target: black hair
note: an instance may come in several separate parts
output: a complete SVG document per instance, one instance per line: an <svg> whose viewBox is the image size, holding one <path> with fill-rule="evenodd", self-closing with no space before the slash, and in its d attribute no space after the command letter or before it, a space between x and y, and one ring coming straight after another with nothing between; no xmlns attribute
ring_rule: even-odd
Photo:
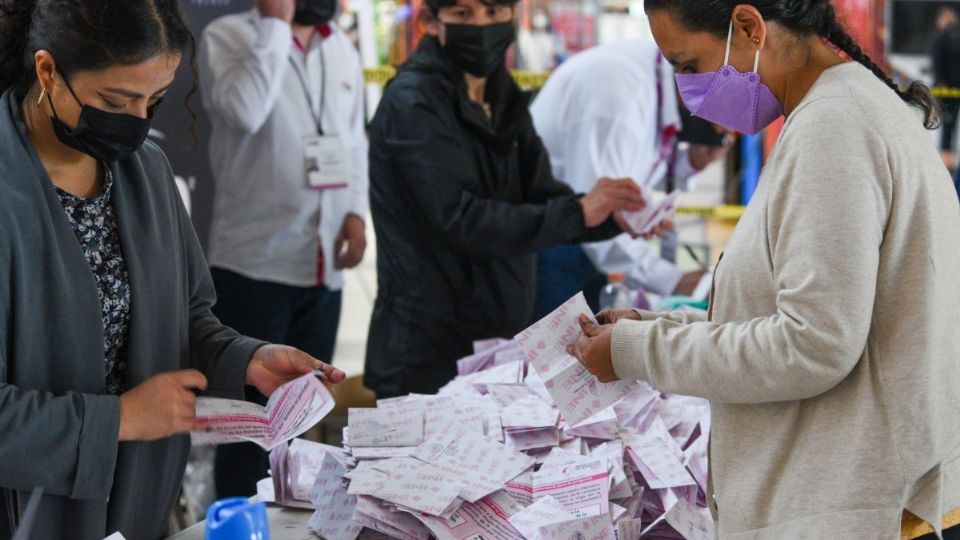
<svg viewBox="0 0 960 540"><path fill-rule="evenodd" d="M36 82L34 54L40 50L48 50L56 59L58 73L65 78L80 72L94 71L118 65L135 65L164 54L190 55L190 63L194 76L193 85L187 96L187 108L196 116L189 102L197 89L196 41L187 24L177 0L0 0L0 94L12 88L17 100L23 100Z"/></svg>
<svg viewBox="0 0 960 540"><path fill-rule="evenodd" d="M766 21L772 21L797 34L806 36L815 35L823 37L850 57L869 69L892 89L903 101L921 110L924 115L924 126L931 130L939 126L940 110L928 87L920 82L914 82L904 91L887 73L867 55L843 27L830 0L645 0L645 9L648 13L660 10L668 11L682 26L694 31L706 31L721 37L726 37L734 9L737 5L750 5L757 9Z"/></svg>
<svg viewBox="0 0 960 540"><path fill-rule="evenodd" d="M438 16L439 10L445 7L452 7L457 5L457 0L425 0L425 4L428 8L434 18ZM510 6L515 6L520 0L478 0L483 4L487 6L503 5Z"/></svg>

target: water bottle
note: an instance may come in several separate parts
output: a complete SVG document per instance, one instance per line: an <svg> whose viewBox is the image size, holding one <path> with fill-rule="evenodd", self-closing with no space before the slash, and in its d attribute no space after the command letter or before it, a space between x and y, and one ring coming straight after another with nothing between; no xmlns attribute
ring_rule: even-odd
<svg viewBox="0 0 960 540"><path fill-rule="evenodd" d="M608 275L608 283L601 291L599 300L600 310L626 310L631 308L632 298L631 292L625 281L625 276L621 273L613 273Z"/></svg>

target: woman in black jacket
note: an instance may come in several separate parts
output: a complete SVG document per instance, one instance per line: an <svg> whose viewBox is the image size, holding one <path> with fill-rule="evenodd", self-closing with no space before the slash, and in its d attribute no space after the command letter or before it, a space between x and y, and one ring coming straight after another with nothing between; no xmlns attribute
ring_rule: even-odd
<svg viewBox="0 0 960 540"><path fill-rule="evenodd" d="M511 337L522 330L531 315L534 297L536 252L559 244L601 240L620 234L618 211L637 211L644 204L638 188L631 180L602 180L587 196L579 196L553 178L549 160L528 113L529 97L518 89L504 66L504 54L514 39L514 0L428 0L427 34L414 55L387 88L371 128L371 206L377 234L379 290L369 333L365 383L381 397L434 392L456 375L456 359L470 353L472 341L496 336Z"/></svg>
<svg viewBox="0 0 960 540"><path fill-rule="evenodd" d="M342 381L342 374L294 349L251 340L222 325L210 311L215 301L211 279L192 225L181 203L167 159L154 144L144 144L152 116L193 41L176 0L111 1L107 0L0 0L0 434L0 539L13 535L32 488L44 489L31 538L98 540L118 530L128 538L156 539L165 536L169 514L182 481L195 420L195 393L242 399L245 382L267 395L289 379L322 367L330 381Z"/></svg>

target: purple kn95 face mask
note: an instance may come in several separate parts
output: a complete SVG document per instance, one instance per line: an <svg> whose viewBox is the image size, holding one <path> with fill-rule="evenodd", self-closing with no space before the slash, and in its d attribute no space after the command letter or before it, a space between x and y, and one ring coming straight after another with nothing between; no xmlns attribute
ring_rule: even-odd
<svg viewBox="0 0 960 540"><path fill-rule="evenodd" d="M769 88L761 82L758 72L760 49L756 51L753 72L741 73L729 64L733 25L732 20L727 40L724 64L719 71L695 74L675 74L681 96L688 110L694 115L727 128L749 135L755 135L783 115L783 109Z"/></svg>

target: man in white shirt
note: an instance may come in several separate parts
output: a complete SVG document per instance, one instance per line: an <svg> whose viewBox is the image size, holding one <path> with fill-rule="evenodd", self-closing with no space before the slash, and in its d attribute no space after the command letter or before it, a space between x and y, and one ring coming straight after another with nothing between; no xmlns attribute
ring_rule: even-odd
<svg viewBox="0 0 960 540"><path fill-rule="evenodd" d="M691 186L690 179L712 161L726 154L727 148L711 148L699 145L677 147L676 138L681 126L672 67L662 59L653 40L630 40L599 46L575 55L556 70L531 106L531 112L537 131L548 151L555 177L571 186L576 192L588 192L600 177L629 178L647 188L663 189L663 180L670 175L675 189L688 190ZM692 293L703 272L684 273L674 264L666 260L643 239L633 239L624 233L612 240L587 244L560 246L540 253L538 264L537 299L533 321L544 316L572 295L583 290L592 308L599 309L599 294L610 273L626 273L630 281L658 294Z"/></svg>
<svg viewBox="0 0 960 540"><path fill-rule="evenodd" d="M255 9L219 18L206 28L201 42L200 69L204 105L213 123L209 151L216 186L209 259L219 299L215 312L228 325L257 338L296 346L325 361L332 360L341 308L342 270L359 265L365 250L365 220L368 210L367 146L364 129L363 76L358 54L346 35L331 22L337 7L336 0L255 0ZM267 475L268 457L257 446L225 445L218 450L215 475L219 497L255 494L255 482ZM263 399L249 388L247 400Z"/></svg>

